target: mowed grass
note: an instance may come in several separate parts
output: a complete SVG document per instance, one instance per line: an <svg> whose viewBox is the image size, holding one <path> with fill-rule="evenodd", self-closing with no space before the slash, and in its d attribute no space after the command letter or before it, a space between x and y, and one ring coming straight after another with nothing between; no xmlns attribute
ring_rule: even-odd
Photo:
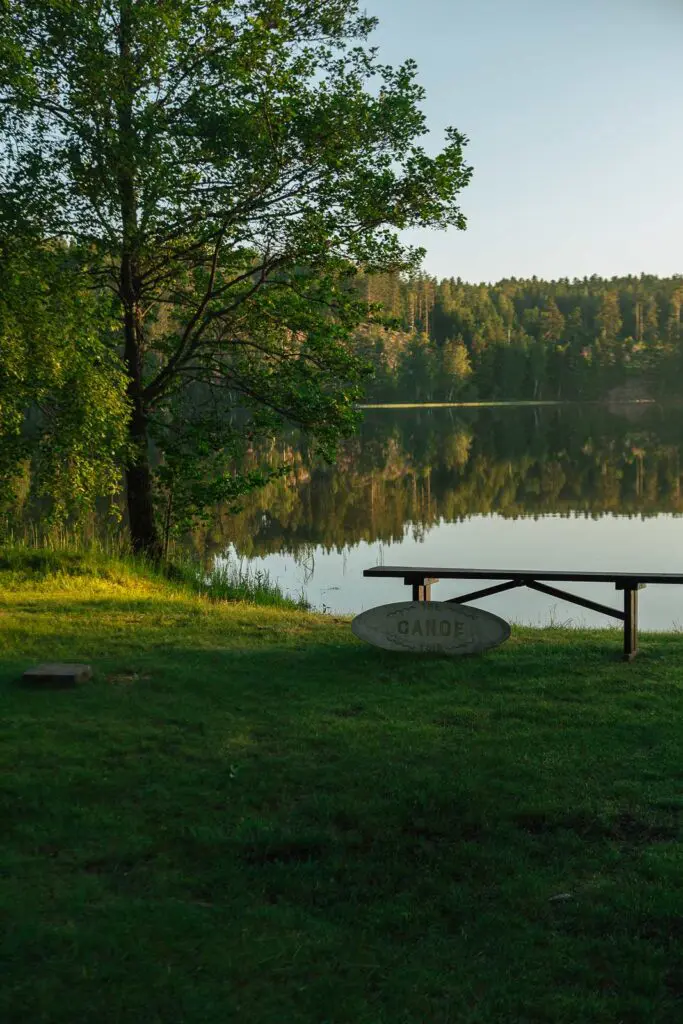
<svg viewBox="0 0 683 1024"><path fill-rule="evenodd" d="M0 571L1 808L0 903L3 971L0 1018L3 1024L227 1024L472 1024L476 1022L675 1022L683 1020L683 636L644 635L639 660L623 664L618 633L516 630L508 644L481 657L449 661L382 652L355 641L347 621L286 609L217 603L125 568L77 576ZM25 668L41 660L91 662L95 679L74 690L25 689L18 681Z"/></svg>

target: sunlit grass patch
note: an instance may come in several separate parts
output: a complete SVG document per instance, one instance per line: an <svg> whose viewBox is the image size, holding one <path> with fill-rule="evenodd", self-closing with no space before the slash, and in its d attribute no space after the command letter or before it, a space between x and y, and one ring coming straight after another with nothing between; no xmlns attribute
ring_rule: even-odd
<svg viewBox="0 0 683 1024"><path fill-rule="evenodd" d="M54 587L58 593L76 592L86 597L111 594L116 588L125 589L130 596L182 593L200 595L215 601L240 601L277 607L307 609L308 605L303 596L296 600L289 599L266 573L232 561L227 558L217 559L209 569L187 555L180 555L170 562L157 566L143 558L130 555L120 556L96 546L89 548L57 545L34 548L24 543L0 544L0 568L3 590L8 591L19 589L40 591L44 597Z"/></svg>

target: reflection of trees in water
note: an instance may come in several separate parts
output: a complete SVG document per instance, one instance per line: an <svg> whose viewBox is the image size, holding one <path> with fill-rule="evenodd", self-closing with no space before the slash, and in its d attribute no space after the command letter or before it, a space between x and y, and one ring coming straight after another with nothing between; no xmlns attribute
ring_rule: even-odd
<svg viewBox="0 0 683 1024"><path fill-rule="evenodd" d="M289 479L276 482L246 499L239 515L224 515L208 541L209 548L232 540L240 554L249 556L281 551L297 553L305 569L315 546L339 550L362 541L391 543L402 540L406 531L419 538L441 520L457 521L473 515L496 514L509 517L546 514L599 516L607 514L648 515L683 512L680 487L683 428L677 413L654 409L635 423L597 407L574 407L566 409L519 409L463 411L377 412L367 415L360 435L348 442L334 467L292 449L288 454L295 467Z"/></svg>
<svg viewBox="0 0 683 1024"><path fill-rule="evenodd" d="M305 545L296 551L294 555L294 561L302 570L302 577L304 585L308 585L314 574L315 568L315 549L310 545Z"/></svg>

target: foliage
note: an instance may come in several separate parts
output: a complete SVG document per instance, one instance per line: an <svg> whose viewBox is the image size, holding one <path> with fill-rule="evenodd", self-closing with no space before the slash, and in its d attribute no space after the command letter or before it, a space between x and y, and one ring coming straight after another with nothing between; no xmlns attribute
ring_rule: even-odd
<svg viewBox="0 0 683 1024"><path fill-rule="evenodd" d="M59 244L6 246L0 257L0 425L0 513L17 501L17 486L23 476L30 479L34 498L50 498L48 509L50 518L82 517L99 496L114 496L121 487L121 464L126 451L128 406L123 366L109 343L112 327L111 303L106 296L95 294L75 272L80 257L69 248Z"/></svg>
<svg viewBox="0 0 683 1024"><path fill-rule="evenodd" d="M420 274L364 276L358 281L359 292L380 307L389 327L374 332L372 349L368 350L366 333L357 334L357 347L371 359L376 374L369 393L375 402L404 401L605 399L613 388L637 382L642 393L678 394L683 370L683 278L632 277L607 279L596 277L556 281L508 279L494 285L466 283L459 278L438 280ZM454 346L460 346L459 365L454 362Z"/></svg>
<svg viewBox="0 0 683 1024"><path fill-rule="evenodd" d="M400 244L398 231L412 226L465 227L456 198L471 176L462 156L465 137L448 128L444 150L431 157L420 143L425 124L415 66L410 61L395 69L382 64L367 40L375 22L360 14L355 0L316 4L306 0L107 0L74 4L5 0L0 8L0 128L9 140L0 172L0 231L10 236L28 227L37 238L66 237L87 254L87 270L97 284L113 293L119 329L112 343L124 361L127 378L130 454L126 468L128 509L134 547L159 555L160 543L153 508L155 478L159 505L185 525L209 500L230 498L261 481L230 470L255 438L274 437L285 423L296 423L314 437L328 455L357 422L353 409L367 370L351 344L351 333L372 314L351 283L358 270L407 270L417 266L422 252ZM158 460L172 463L165 476L156 474L149 458L152 435ZM181 489L180 461L193 466L194 485Z"/></svg>

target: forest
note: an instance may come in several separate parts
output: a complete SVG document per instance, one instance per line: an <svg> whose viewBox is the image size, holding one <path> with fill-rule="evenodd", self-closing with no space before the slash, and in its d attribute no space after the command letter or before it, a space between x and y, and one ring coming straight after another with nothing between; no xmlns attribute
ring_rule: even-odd
<svg viewBox="0 0 683 1024"><path fill-rule="evenodd" d="M367 400L381 402L477 401L498 400L602 400L619 387L630 397L675 397L683 366L683 277L660 278L650 275L606 279L595 276L575 280L507 279L494 284L472 284L453 277L439 281L427 275L403 276L387 274L361 277L357 287L376 310L376 322L356 333L356 344L375 369Z"/></svg>
<svg viewBox="0 0 683 1024"><path fill-rule="evenodd" d="M266 482L260 473L240 473L245 446L297 424L329 452L353 431L367 364L354 353L353 334L368 319L365 305L346 283L358 268L411 274L418 268L423 250L403 244L398 234L411 227L464 229L459 197L473 173L463 157L467 139L454 125L444 126L438 152L428 154L421 142L427 131L415 61L386 65L369 39L377 23L353 0L313 3L308 0L189 3L185 0L119 0L109 3L0 2L0 141L0 253L0 491L10 489L22 463L31 459L39 493L52 498L55 515L83 514L99 498L123 486L131 548L158 563L164 559L170 529L182 529L217 504L231 501Z"/></svg>

